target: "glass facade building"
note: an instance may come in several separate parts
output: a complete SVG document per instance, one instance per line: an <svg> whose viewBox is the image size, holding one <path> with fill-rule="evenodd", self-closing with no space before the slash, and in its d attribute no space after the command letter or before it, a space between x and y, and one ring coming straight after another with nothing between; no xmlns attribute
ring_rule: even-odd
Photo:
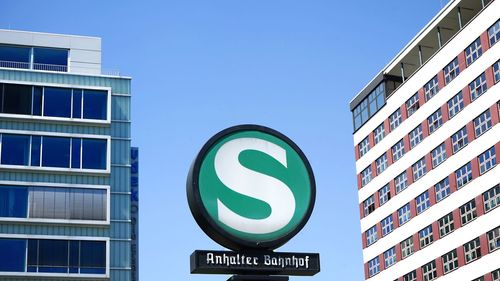
<svg viewBox="0 0 500 281"><path fill-rule="evenodd" d="M131 79L117 74L104 74L101 70L101 38L5 30L0 30L0 280L115 280L126 281L132 279L131 248L132 239L131 210L131 124L130 116Z"/></svg>

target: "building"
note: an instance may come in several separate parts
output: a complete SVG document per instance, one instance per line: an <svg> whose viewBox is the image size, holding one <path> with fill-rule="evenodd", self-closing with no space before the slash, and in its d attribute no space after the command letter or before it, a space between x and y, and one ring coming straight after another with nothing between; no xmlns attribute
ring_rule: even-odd
<svg viewBox="0 0 500 281"><path fill-rule="evenodd" d="M497 164L500 157L500 127L499 123L500 79L500 0L451 0L349 103L353 115L354 139L364 263L366 280L466 280L500 280L500 200L500 168Z"/></svg>
<svg viewBox="0 0 500 281"><path fill-rule="evenodd" d="M101 38L5 30L0 30L0 276L0 280L131 280L131 182L130 111L131 79L117 74L104 74L101 70Z"/></svg>

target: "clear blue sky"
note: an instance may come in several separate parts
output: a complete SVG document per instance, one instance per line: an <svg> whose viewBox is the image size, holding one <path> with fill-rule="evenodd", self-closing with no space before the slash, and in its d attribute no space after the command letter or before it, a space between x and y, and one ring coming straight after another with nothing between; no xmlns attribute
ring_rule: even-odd
<svg viewBox="0 0 500 281"><path fill-rule="evenodd" d="M359 216L354 164L351 117L348 107L349 100L447 3L443 0L386 0L382 1L278 0L75 1L0 1L0 28L97 36L102 37L104 69L117 69L132 77L133 103L133 145L140 147L140 274L141 280L176 280L217 281L226 280L228 276L189 275L189 256L194 249L221 249L200 230L189 212L185 192L186 175L195 155L207 139L220 130L240 123L256 123L277 129L295 141L310 159L317 181L317 196L316 207L309 222L299 234L279 250L320 252L322 261L322 272L314 277L292 277L291 280L363 280Z"/></svg>

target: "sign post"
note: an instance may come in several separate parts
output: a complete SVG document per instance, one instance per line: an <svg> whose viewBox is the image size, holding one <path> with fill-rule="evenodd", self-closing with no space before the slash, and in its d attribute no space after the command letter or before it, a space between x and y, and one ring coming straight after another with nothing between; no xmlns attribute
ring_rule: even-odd
<svg viewBox="0 0 500 281"><path fill-rule="evenodd" d="M195 250L191 256L191 273L208 274L235 274L228 280L239 281L270 280L288 280L288 275L311 276L320 271L319 253L281 253L272 251L287 242L302 229L312 213L315 201L315 184L313 172L307 159L299 147L283 134L266 127L255 125L240 125L223 130L210 139L199 152L189 172L187 183L187 192L190 209L197 223L208 236L221 245L234 251L207 251Z"/></svg>

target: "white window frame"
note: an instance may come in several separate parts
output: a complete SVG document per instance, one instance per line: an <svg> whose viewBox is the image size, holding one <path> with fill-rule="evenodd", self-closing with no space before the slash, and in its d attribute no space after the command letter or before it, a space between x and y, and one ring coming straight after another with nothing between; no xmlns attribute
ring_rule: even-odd
<svg viewBox="0 0 500 281"><path fill-rule="evenodd" d="M488 28L488 39L489 37L490 48L497 43L500 39L500 20L498 20L498 21Z"/></svg>
<svg viewBox="0 0 500 281"><path fill-rule="evenodd" d="M388 165L387 157L387 153L384 153L383 155L376 159L376 163L377 175L379 175L385 171L387 169Z"/></svg>
<svg viewBox="0 0 500 281"><path fill-rule="evenodd" d="M422 142L423 138L423 133L422 126L421 124L419 125L409 133L410 149L411 149L415 148L418 144Z"/></svg>
<svg viewBox="0 0 500 281"><path fill-rule="evenodd" d="M500 227L495 227L497 228L490 230L491 231L487 232L488 244L488 249L490 253L500 248Z"/></svg>
<svg viewBox="0 0 500 281"><path fill-rule="evenodd" d="M460 70L458 61L458 57L456 57L443 69L444 73L445 83L447 85L453 80L460 74Z"/></svg>
<svg viewBox="0 0 500 281"><path fill-rule="evenodd" d="M432 115L427 118L429 134L431 134L441 127L442 123L443 125L441 109L437 109Z"/></svg>
<svg viewBox="0 0 500 281"><path fill-rule="evenodd" d="M398 221L400 226L404 224L410 220L411 218L411 213L410 204L408 203L402 207L398 209Z"/></svg>
<svg viewBox="0 0 500 281"><path fill-rule="evenodd" d="M420 106L418 92L417 92L405 102L407 113L408 118L410 116L418 110Z"/></svg>
<svg viewBox="0 0 500 281"><path fill-rule="evenodd" d="M464 107L463 95L462 91L460 91L447 102L449 117L450 120L452 118L461 111Z"/></svg>
<svg viewBox="0 0 500 281"><path fill-rule="evenodd" d="M379 205L381 206L385 204L385 203L391 199L390 189L390 185L388 184L387 184L381 188L378 192L379 198Z"/></svg>
<svg viewBox="0 0 500 281"><path fill-rule="evenodd" d="M405 152L404 143L403 139L402 139L394 145L391 149L392 150L393 162L395 162L404 156Z"/></svg>
<svg viewBox="0 0 500 281"><path fill-rule="evenodd" d="M457 189L459 189L466 185L468 183L473 180L472 171L472 166L471 162L469 162L464 165L455 171Z"/></svg>
<svg viewBox="0 0 500 281"><path fill-rule="evenodd" d="M387 235L393 231L394 229L392 214L388 216L381 221L382 234L380 235L383 237Z"/></svg>
<svg viewBox="0 0 500 281"><path fill-rule="evenodd" d="M400 242L402 257L402 259L404 259L411 255L415 252L414 247L414 245L413 236L411 236L401 242Z"/></svg>
<svg viewBox="0 0 500 281"><path fill-rule="evenodd" d="M480 38L479 36L475 41L470 44L465 50L466 62L469 67L474 61L476 61L482 54L482 48Z"/></svg>
<svg viewBox="0 0 500 281"><path fill-rule="evenodd" d="M427 171L425 157L423 157L412 165L413 177L413 181L415 182L421 178L426 175Z"/></svg>
<svg viewBox="0 0 500 281"><path fill-rule="evenodd" d="M464 249L464 251L465 263L467 264L476 260L481 257L480 246L480 242L479 238L476 238L472 240L463 245Z"/></svg>
<svg viewBox="0 0 500 281"><path fill-rule="evenodd" d="M370 146L368 137L367 137L361 141L358 146L359 152L359 156L360 158L366 154L370 149Z"/></svg>
<svg viewBox="0 0 500 281"><path fill-rule="evenodd" d="M446 274L458 268L458 257L456 249L453 250L447 253L441 257L442 259L443 269L443 273Z"/></svg>
<svg viewBox="0 0 500 281"><path fill-rule="evenodd" d="M374 135L374 140L375 144L377 144L382 140L385 138L385 130L383 122L381 125L380 125L373 131Z"/></svg>
<svg viewBox="0 0 500 281"><path fill-rule="evenodd" d="M439 88L438 79L437 75L436 75L424 85L424 92L426 101L428 101L429 100L439 92Z"/></svg>
<svg viewBox="0 0 500 281"><path fill-rule="evenodd" d="M492 120L490 110L488 109L473 120L475 136L477 138L483 134L487 131L492 127Z"/></svg>
<svg viewBox="0 0 500 281"><path fill-rule="evenodd" d="M378 238L377 229L375 225L367 230L365 234L366 236L366 243L368 247L376 242L377 242Z"/></svg>
<svg viewBox="0 0 500 281"><path fill-rule="evenodd" d="M366 199L363 203L364 217L368 216L370 214L375 210L375 206L374 195L372 195ZM374 206L371 208L369 207Z"/></svg>
<svg viewBox="0 0 500 281"><path fill-rule="evenodd" d="M469 84L469 88L471 100L471 102L474 101L487 91L488 88L486 79L485 72L484 72L480 75Z"/></svg>
<svg viewBox="0 0 500 281"><path fill-rule="evenodd" d="M384 256L385 268L388 268L396 263L396 251L395 247L393 247L384 252Z"/></svg>
<svg viewBox="0 0 500 281"><path fill-rule="evenodd" d="M379 273L380 271L380 261L378 256L368 262L368 265L369 277L371 277Z"/></svg>
<svg viewBox="0 0 500 281"><path fill-rule="evenodd" d="M415 198L416 205L417 215L420 214L426 210L430 207L430 198L429 193L430 192L426 191L424 192Z"/></svg>
<svg viewBox="0 0 500 281"><path fill-rule="evenodd" d="M365 186L366 185L372 180L372 176L371 165L368 166L368 167L364 169L361 173L361 186Z"/></svg>
<svg viewBox="0 0 500 281"><path fill-rule="evenodd" d="M402 122L402 117L400 108L399 107L396 111L389 116L390 128L390 130L391 132L397 128Z"/></svg>
<svg viewBox="0 0 500 281"><path fill-rule="evenodd" d="M485 213L486 213L494 209L498 206L500 205L500 185L497 185L483 193L483 197L484 207Z"/></svg>
<svg viewBox="0 0 500 281"><path fill-rule="evenodd" d="M442 143L433 150L432 150L431 154L432 158L432 163L434 169L447 159L446 148L445 143Z"/></svg>
<svg viewBox="0 0 500 281"><path fill-rule="evenodd" d="M493 146L478 156L479 169L480 175L481 175L487 172L496 166L497 162L496 161L496 157L495 146Z"/></svg>
<svg viewBox="0 0 500 281"><path fill-rule="evenodd" d="M451 191L448 177L446 177L446 178L439 182L434 185L436 198L436 202L440 202L451 194Z"/></svg>
<svg viewBox="0 0 500 281"><path fill-rule="evenodd" d="M452 135L451 139L452 141L452 149L454 155L469 143L467 131L466 127L465 126Z"/></svg>
<svg viewBox="0 0 500 281"><path fill-rule="evenodd" d="M460 217L462 226L463 226L469 223L477 218L477 209L475 199L472 199L472 200L459 207Z"/></svg>
<svg viewBox="0 0 500 281"><path fill-rule="evenodd" d="M442 238L454 231L455 227L454 222L453 213L449 213L438 220L438 222L440 238Z"/></svg>
<svg viewBox="0 0 500 281"><path fill-rule="evenodd" d="M497 83L500 81L500 60L498 61L497 62L493 64L493 70L494 82Z"/></svg>
<svg viewBox="0 0 500 281"><path fill-rule="evenodd" d="M429 281L433 280L437 278L437 269L435 261L436 260L432 260L432 261L422 266L422 270L423 280L425 281Z"/></svg>
<svg viewBox="0 0 500 281"><path fill-rule="evenodd" d="M407 171L405 171L400 174L394 179L396 191L396 194L400 193L408 187L408 180Z"/></svg>

